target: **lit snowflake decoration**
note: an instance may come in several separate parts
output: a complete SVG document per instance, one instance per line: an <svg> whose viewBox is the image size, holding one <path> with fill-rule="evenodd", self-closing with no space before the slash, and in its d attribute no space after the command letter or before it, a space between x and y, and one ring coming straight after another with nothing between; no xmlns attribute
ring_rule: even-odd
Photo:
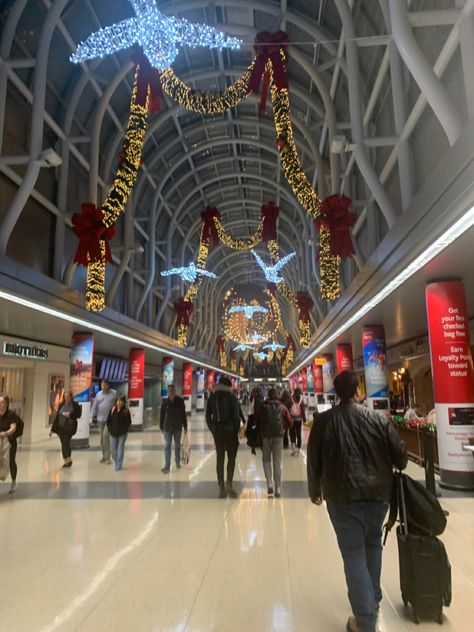
<svg viewBox="0 0 474 632"><path fill-rule="evenodd" d="M273 341L271 342L273 343L265 345L261 348L265 349L269 349L273 352L275 352L279 349L283 349L284 347L285 346L280 344Z"/></svg>
<svg viewBox="0 0 474 632"><path fill-rule="evenodd" d="M167 17L159 11L154 0L129 0L137 16L99 30L90 35L85 41L79 44L77 50L70 58L73 63L80 63L98 57L109 55L137 44L141 46L151 65L161 71L166 70L173 62L178 54L178 45L186 45L191 47L224 48L238 49L242 43L240 39L229 36L207 25L191 23L187 20L173 17Z"/></svg>
<svg viewBox="0 0 474 632"><path fill-rule="evenodd" d="M267 266L258 254L253 249L251 251L258 263L264 273L267 282L272 283L279 283L284 281L283 277L279 276L279 272L287 262L295 256L297 252L294 252L284 257L278 261L275 265L271 266Z"/></svg>
<svg viewBox="0 0 474 632"><path fill-rule="evenodd" d="M268 311L268 309L262 306L254 305L239 305L229 308L229 314L239 313L243 313L247 319L251 319L255 313L261 313L266 314Z"/></svg>
<svg viewBox="0 0 474 632"><path fill-rule="evenodd" d="M217 275L204 269L198 268L193 261L188 266L175 268L161 272L161 276L165 276L179 275L182 279L182 280L190 283L194 283L199 274L200 275L212 278L217 278Z"/></svg>

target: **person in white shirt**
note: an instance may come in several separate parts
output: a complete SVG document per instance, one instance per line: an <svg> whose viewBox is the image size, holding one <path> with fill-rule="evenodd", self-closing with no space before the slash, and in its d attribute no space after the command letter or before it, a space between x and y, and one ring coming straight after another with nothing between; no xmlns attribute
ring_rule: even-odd
<svg viewBox="0 0 474 632"><path fill-rule="evenodd" d="M104 379L101 383L101 391L99 391L93 401L91 409L91 423L94 418L97 419L100 435L100 443L102 454L101 463L111 464L110 453L110 439L107 427L107 421L109 414L117 399L117 392L111 388L108 380Z"/></svg>

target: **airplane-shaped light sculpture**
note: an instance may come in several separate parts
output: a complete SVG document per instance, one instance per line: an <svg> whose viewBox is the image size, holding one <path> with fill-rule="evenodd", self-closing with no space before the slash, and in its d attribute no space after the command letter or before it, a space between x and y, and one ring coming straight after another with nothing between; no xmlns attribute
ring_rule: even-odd
<svg viewBox="0 0 474 632"><path fill-rule="evenodd" d="M242 43L240 39L229 36L207 25L192 23L185 19L165 16L158 10L155 0L129 0L135 12L136 16L99 30L93 33L83 42L79 44L76 51L70 58L71 62L78 63L98 57L102 57L133 46L138 43L142 48L151 65L161 71L166 70L173 62L178 54L178 45L186 45L192 47L225 48L238 49Z"/></svg>
<svg viewBox="0 0 474 632"><path fill-rule="evenodd" d="M250 344L253 345L257 345L266 340L268 338L266 338L262 335L255 332L254 333L250 340Z"/></svg>
<svg viewBox="0 0 474 632"><path fill-rule="evenodd" d="M244 351L253 349L254 348L250 345L248 345L246 344L242 343L233 348L233 351Z"/></svg>
<svg viewBox="0 0 474 632"><path fill-rule="evenodd" d="M166 276L179 275L183 280L191 283L195 282L198 275L200 275L212 278L217 278L217 275L204 269L198 268L193 261L188 266L175 268L160 272L161 276Z"/></svg>
<svg viewBox="0 0 474 632"><path fill-rule="evenodd" d="M247 319L251 319L255 313L262 313L264 314L268 312L268 309L262 306L254 305L238 305L236 306L232 306L229 310L229 314L239 313L243 313Z"/></svg>
<svg viewBox="0 0 474 632"><path fill-rule="evenodd" d="M269 349L273 352L275 352L279 349L283 349L284 347L285 346L280 344L273 341L271 342L273 343L265 345L261 348L265 349Z"/></svg>
<svg viewBox="0 0 474 632"><path fill-rule="evenodd" d="M270 358L270 354L266 354L263 352L254 352L253 355L258 361L262 361L266 359L268 360Z"/></svg>
<svg viewBox="0 0 474 632"><path fill-rule="evenodd" d="M267 266L263 261L259 255L253 250L251 250L259 265L264 273L267 282L272 283L279 283L284 281L283 277L279 276L279 272L284 265L292 258L296 255L296 251L284 257L278 261L275 265L271 266Z"/></svg>

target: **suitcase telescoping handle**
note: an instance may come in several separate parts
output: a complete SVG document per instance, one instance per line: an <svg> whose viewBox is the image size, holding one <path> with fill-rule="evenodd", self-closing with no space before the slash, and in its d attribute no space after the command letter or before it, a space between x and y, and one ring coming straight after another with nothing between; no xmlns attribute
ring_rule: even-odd
<svg viewBox="0 0 474 632"><path fill-rule="evenodd" d="M399 513L399 520L403 534L407 536L406 506L405 501L403 481L403 473L398 469L393 475L393 484L390 503L390 510L388 519L383 529L384 533L383 545L385 545L388 535L397 520L397 516Z"/></svg>

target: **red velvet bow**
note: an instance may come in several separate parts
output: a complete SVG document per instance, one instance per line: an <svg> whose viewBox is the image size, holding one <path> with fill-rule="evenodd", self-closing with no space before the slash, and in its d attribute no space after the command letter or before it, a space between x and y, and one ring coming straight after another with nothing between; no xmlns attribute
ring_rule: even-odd
<svg viewBox="0 0 474 632"><path fill-rule="evenodd" d="M103 214L102 210L91 203L83 203L81 206L81 213L74 213L72 217L73 230L79 239L79 242L74 260L78 264L86 266L90 263L98 262L102 260L100 241L105 241L105 261L113 264L110 248L108 241L114 237L116 230L112 227L108 228L103 223Z"/></svg>
<svg viewBox="0 0 474 632"><path fill-rule="evenodd" d="M261 210L261 217L263 221L262 234L262 242L265 243L276 240L276 223L279 216L279 207L274 204L274 202L270 202L270 203L266 205L262 205Z"/></svg>
<svg viewBox="0 0 474 632"><path fill-rule="evenodd" d="M209 244L216 245L219 243L219 237L215 223L213 218L221 219L221 215L217 209L213 207L207 207L205 211L201 212L201 218L204 223L202 232L202 236L203 240Z"/></svg>
<svg viewBox="0 0 474 632"><path fill-rule="evenodd" d="M355 253L350 230L357 220L357 215L349 210L351 200L346 196L340 196L336 194L324 199L322 206L322 218L314 223L318 231L321 226L326 226L330 231L331 236L330 245L330 251L333 256L339 256L341 259L349 257Z"/></svg>
<svg viewBox="0 0 474 632"><path fill-rule="evenodd" d="M304 322L310 322L310 311L314 304L313 301L307 292L300 292L302 291L296 293L296 299L299 312L299 319Z"/></svg>
<svg viewBox="0 0 474 632"><path fill-rule="evenodd" d="M176 322L176 326L178 327L181 325L189 326L190 322L190 316L194 308L194 304L190 301L186 301L182 296L174 303L174 309L177 315Z"/></svg>
<svg viewBox="0 0 474 632"><path fill-rule="evenodd" d="M132 58L138 69L136 103L145 107L148 95L148 90L150 91L149 108L151 113L159 112L160 106L160 101L163 97L163 93L159 71L151 65L148 59L141 48L136 48L132 54Z"/></svg>
<svg viewBox="0 0 474 632"><path fill-rule="evenodd" d="M281 49L286 49L289 39L287 34L283 31L279 31L273 34L264 31L258 33L255 40L254 48L256 55L256 60L249 81L249 90L257 95L262 77L264 77L259 112L263 113L265 110L270 77L266 69L267 60L271 61L273 73L273 81L278 89L288 88L288 84L286 72L286 66L280 54Z"/></svg>
<svg viewBox="0 0 474 632"><path fill-rule="evenodd" d="M219 334L216 338L216 347L218 352L221 353L225 351L225 340L224 336L220 335Z"/></svg>

